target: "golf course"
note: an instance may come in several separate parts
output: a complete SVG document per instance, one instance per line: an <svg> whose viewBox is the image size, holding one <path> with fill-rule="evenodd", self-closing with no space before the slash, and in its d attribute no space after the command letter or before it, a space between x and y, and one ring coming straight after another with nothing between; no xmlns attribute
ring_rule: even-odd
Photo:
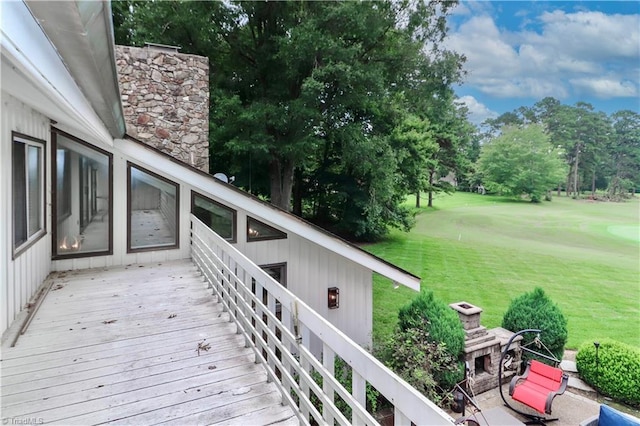
<svg viewBox="0 0 640 426"><path fill-rule="evenodd" d="M488 328L498 327L513 298L539 287L558 305L568 322L568 349L576 349L583 343L609 338L640 347L640 197L620 203L573 199L566 197L554 197L552 201L535 204L510 198L459 192L451 195L438 194L434 201L434 207L416 209L416 226L408 233L394 230L385 241L363 247L369 251L421 277L423 289L431 290L444 303L464 301L483 308L481 323ZM396 288L389 280L376 276L374 283L374 308L373 319L374 341L380 341L393 332L399 307L409 302L417 293L404 287ZM408 199L407 206L415 205L415 199Z"/></svg>

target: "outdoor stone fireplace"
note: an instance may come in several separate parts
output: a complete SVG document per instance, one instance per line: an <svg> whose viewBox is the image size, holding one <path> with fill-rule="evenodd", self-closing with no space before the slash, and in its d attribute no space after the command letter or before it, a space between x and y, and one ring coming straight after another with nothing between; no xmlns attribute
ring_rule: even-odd
<svg viewBox="0 0 640 426"><path fill-rule="evenodd" d="M457 312L465 332L464 361L469 365L469 375L472 379L473 393L480 393L498 387L498 370L501 354L513 333L501 327L488 330L480 324L480 317L482 309L467 302L462 301L448 305ZM503 377L509 377L514 374L521 361L520 342L523 336L519 336L512 342L508 352L508 365L505 365Z"/></svg>
<svg viewBox="0 0 640 426"><path fill-rule="evenodd" d="M131 136L205 172L209 172L209 145L208 141L209 129L209 69L208 58L178 52L179 48L149 43L144 48L121 46L116 46L116 61L127 132Z"/></svg>

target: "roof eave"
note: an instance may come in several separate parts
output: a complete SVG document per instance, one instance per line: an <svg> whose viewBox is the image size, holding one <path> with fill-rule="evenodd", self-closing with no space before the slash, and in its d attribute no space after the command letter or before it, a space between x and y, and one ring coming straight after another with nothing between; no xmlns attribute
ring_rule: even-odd
<svg viewBox="0 0 640 426"><path fill-rule="evenodd" d="M135 158L141 159L146 158L142 150L151 150L161 155L177 165L210 179L202 190L211 191L209 182L213 181L219 188L218 195L238 207L251 212L268 221L275 223L300 236L322 246L391 280L397 284L403 285L415 291L420 291L420 277L413 274L321 228L316 225L262 200L232 185L215 178L211 175L190 165L180 161L166 153L144 143L131 136L126 135L125 140L136 144L122 146L123 151ZM198 185L194 181L194 186Z"/></svg>
<svg viewBox="0 0 640 426"><path fill-rule="evenodd" d="M72 2L66 1L48 1L26 0L25 2L45 33L57 50L65 65L113 138L119 138L124 136L126 129L116 69L114 36L110 2L81 0Z"/></svg>

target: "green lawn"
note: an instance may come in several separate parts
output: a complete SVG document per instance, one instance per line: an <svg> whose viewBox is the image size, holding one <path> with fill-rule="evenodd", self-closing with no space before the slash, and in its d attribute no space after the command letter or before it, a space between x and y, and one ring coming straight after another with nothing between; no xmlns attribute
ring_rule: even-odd
<svg viewBox="0 0 640 426"><path fill-rule="evenodd" d="M499 326L503 315L512 299L539 286L558 304L568 321L569 338L566 348L577 348L580 344L608 337L640 347L640 198L624 203L578 201L563 197L554 197L553 201L536 204L515 201L505 198L465 193L442 195L435 199L435 209L421 209L416 216L416 227L409 233L393 231L387 241L364 247L369 251L421 277L423 288L432 289L440 299L447 303L466 301L483 308L481 323L488 328ZM415 293L403 287L396 289L390 281L377 276L374 282L374 339L379 340L393 331L399 307L411 300Z"/></svg>

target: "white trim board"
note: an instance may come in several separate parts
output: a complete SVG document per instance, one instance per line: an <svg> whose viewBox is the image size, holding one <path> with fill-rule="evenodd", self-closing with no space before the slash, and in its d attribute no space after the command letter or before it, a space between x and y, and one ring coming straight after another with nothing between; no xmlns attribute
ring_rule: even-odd
<svg viewBox="0 0 640 426"><path fill-rule="evenodd" d="M153 171L168 176L175 176L186 183L204 192L214 195L239 209L249 212L257 218L276 224L281 228L324 247L329 250L388 278L396 283L401 284L416 291L420 291L420 278L402 270L342 240L323 231L319 230L293 215L254 199L248 195L219 181L211 176L206 176L159 153L136 142L120 139L116 139L113 146L125 155L135 159L139 163Z"/></svg>

